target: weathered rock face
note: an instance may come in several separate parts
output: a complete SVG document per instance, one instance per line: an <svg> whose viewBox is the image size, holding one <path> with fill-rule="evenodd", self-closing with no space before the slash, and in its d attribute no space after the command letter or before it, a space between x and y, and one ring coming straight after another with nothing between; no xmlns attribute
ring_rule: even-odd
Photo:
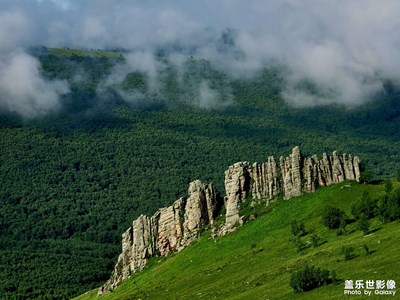
<svg viewBox="0 0 400 300"><path fill-rule="evenodd" d="M212 184L208 185L204 185L201 181L197 180L189 184L188 194L189 194L186 204L183 227L184 231L184 237L182 243L185 246L198 237L200 229L204 226L208 224L212 225L214 222L214 216L217 200L217 194L215 189Z"/></svg>
<svg viewBox="0 0 400 300"><path fill-rule="evenodd" d="M223 200L220 196L218 191L216 189L212 184L208 184L210 185L205 186L205 192L207 211L209 223L210 225L214 225L216 215L219 213L223 205Z"/></svg>
<svg viewBox="0 0 400 300"><path fill-rule="evenodd" d="M332 169L331 160L327 155L326 153L323 153L323 157L321 161L319 161L319 177L318 175L319 182L319 186L323 186L332 184L333 182L332 173Z"/></svg>
<svg viewBox="0 0 400 300"><path fill-rule="evenodd" d="M255 163L250 166L248 162L239 162L229 167L225 174L225 186L226 196L224 200L226 211L226 221L223 227L216 230L219 235L227 233L235 230L236 224L241 223L239 212L241 204L251 194L254 200L268 202L282 192L285 199L300 195L304 192L313 192L320 186L330 185L347 179L360 181L360 159L344 154L339 156L335 151L331 157L324 153L320 161L316 155L309 158L304 158L299 148L295 147L287 158L281 157L279 166L271 155L265 163ZM159 209L151 218L141 215L122 236L122 251L110 279L98 291L99 295L111 290L132 274L141 270L146 266L148 258L156 255L165 256L174 251L178 251L186 246L199 236L202 227L214 224L215 217L222 207L222 200L212 184L205 185L201 181L197 180L189 184L187 199L181 198L175 201L171 206Z"/></svg>
<svg viewBox="0 0 400 300"><path fill-rule="evenodd" d="M275 161L274 157L269 156L266 163L258 164L260 163L253 163L250 174L251 180L251 190L253 198L258 199L267 199L269 200L273 198L281 192L282 186L281 173Z"/></svg>
<svg viewBox="0 0 400 300"><path fill-rule="evenodd" d="M226 226L229 227L235 225L239 220L239 213L240 203L245 200L250 190L250 181L249 164L246 162L239 162L229 167L229 168L225 173L225 187L226 195L225 199L226 215Z"/></svg>
<svg viewBox="0 0 400 300"><path fill-rule="evenodd" d="M117 286L119 282L123 281L133 273L140 271L146 266L147 258L153 256L155 251L154 244L154 235L153 228L154 224L152 224L151 219L146 216L142 215L131 224L133 225L122 235L122 252L119 256L118 261L112 274L110 279L101 287L98 293L100 294L113 289Z"/></svg>
<svg viewBox="0 0 400 300"><path fill-rule="evenodd" d="M304 158L300 151L299 147L294 147L292 153L287 157L281 157L279 167L276 163L274 157L268 157L267 162L263 163L255 163L250 167L247 162L241 162L233 164L225 173L225 185L226 195L225 199L226 211L226 229L233 228L236 223L240 223L239 213L240 205L251 192L252 199L269 201L282 192L284 199L289 199L295 196L299 196L304 192L313 192L320 186L330 185L336 183L341 182L347 179L359 181L360 177L360 160L356 157L344 154L340 156L335 151L331 157L324 153L321 160L315 155L309 158ZM224 233L233 230L225 230Z"/></svg>
<svg viewBox="0 0 400 300"><path fill-rule="evenodd" d="M340 157L335 150L332 157L327 156L325 152L323 155L323 159L318 162L318 185L320 186L329 185L341 182L346 179L360 181L360 159L356 156L354 157L351 155L344 154Z"/></svg>
<svg viewBox="0 0 400 300"><path fill-rule="evenodd" d="M183 225L182 227L185 205L185 200L182 198L176 201L170 207L160 209L153 217L157 226L157 232L155 236L156 244L156 249L158 250L158 254L162 256L166 256L171 252L177 250L180 245L181 240L183 236Z"/></svg>
<svg viewBox="0 0 400 300"><path fill-rule="evenodd" d="M333 183L338 183L344 180L345 178L344 170L343 167L342 162L338 155L336 151L334 151L333 154L332 171Z"/></svg>
<svg viewBox="0 0 400 300"><path fill-rule="evenodd" d="M361 162L360 160L356 155L353 159L353 167L355 179L358 183L360 181L361 171Z"/></svg>
<svg viewBox="0 0 400 300"><path fill-rule="evenodd" d="M165 256L174 251L179 250L188 245L192 241L197 238L202 227L214 223L214 217L222 205L219 195L215 188L212 184L206 185L197 180L189 184L188 195L187 199L181 198L174 202L171 206L159 209L151 218L141 215L122 236L122 252L119 256L118 261L110 278L98 291L99 295L114 289L120 283L126 279L132 274L142 270L146 266L148 258L156 255Z"/></svg>
<svg viewBox="0 0 400 300"><path fill-rule="evenodd" d="M292 150L292 154L288 157L285 158L281 157L280 160L280 166L282 174L284 198L288 199L292 197L301 195L302 191L302 186L303 172L302 168L303 162L303 157L298 147L296 147Z"/></svg>
<svg viewBox="0 0 400 300"><path fill-rule="evenodd" d="M319 167L318 162L319 164L318 158L314 155L310 158L308 158L304 160L303 179L304 184L303 189L306 192L314 192L319 185L320 175Z"/></svg>

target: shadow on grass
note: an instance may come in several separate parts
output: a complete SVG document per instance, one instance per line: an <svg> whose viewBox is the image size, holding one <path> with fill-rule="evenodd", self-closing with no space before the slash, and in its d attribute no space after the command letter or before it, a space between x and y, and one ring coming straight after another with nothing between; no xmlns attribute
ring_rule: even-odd
<svg viewBox="0 0 400 300"><path fill-rule="evenodd" d="M383 183L385 181L383 180L371 180L373 181L369 181L368 184L375 185L379 185Z"/></svg>
<svg viewBox="0 0 400 300"><path fill-rule="evenodd" d="M358 221L357 220L356 218L349 218L347 219L346 220L346 225L349 225Z"/></svg>
<svg viewBox="0 0 400 300"><path fill-rule="evenodd" d="M325 240L321 241L318 245L318 247L323 245L329 242L327 241L329 240Z"/></svg>
<svg viewBox="0 0 400 300"><path fill-rule="evenodd" d="M366 235L369 235L378 231L382 229L382 227L377 227L379 228L376 228L367 232L369 233Z"/></svg>

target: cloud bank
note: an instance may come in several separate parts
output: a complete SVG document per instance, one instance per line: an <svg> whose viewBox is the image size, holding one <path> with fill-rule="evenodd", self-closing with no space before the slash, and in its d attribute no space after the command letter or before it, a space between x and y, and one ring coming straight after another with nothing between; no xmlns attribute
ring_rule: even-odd
<svg viewBox="0 0 400 300"><path fill-rule="evenodd" d="M67 84L61 81L48 81L42 78L40 74L40 66L38 60L23 52L18 53L14 53L4 62L0 61L0 108L10 112L14 112L19 114L26 118L30 118L44 115L58 110L60 106L60 95L67 93L69 90Z"/></svg>
<svg viewBox="0 0 400 300"><path fill-rule="evenodd" d="M0 13L0 109L6 111L19 114L26 118L31 118L44 115L50 112L56 111L60 105L60 96L69 91L67 84L62 81L49 81L43 78L40 72L40 64L38 60L25 52L22 47L27 44L30 35L30 20L19 10L4 11Z"/></svg>
<svg viewBox="0 0 400 300"><path fill-rule="evenodd" d="M288 67L287 86L282 95L286 101L298 106L324 105L334 103L355 106L364 104L376 93L382 91L382 83L386 78L399 83L400 70L397 66L400 60L400 2L395 0L340 0L336 1L320 0L305 0L300 2L295 0L256 0L186 1L180 0L166 1L56 0L15 1L3 0L0 9L9 13L2 13L0 19L11 31L24 33L30 27L30 34L21 41L8 34L9 29L0 29L0 42L7 40L8 51L22 45L39 44L56 47L116 49L122 48L130 51L125 66L119 66L114 75L109 78L109 83L124 79L117 76L137 71L145 72L149 79L149 88L157 92L159 73L164 67L151 57L161 49L166 50L170 60L183 65L181 57L190 55L210 61L214 67L234 77L251 77L258 73L267 63L274 62ZM216 91L211 89L208 82L204 81L199 87L200 103L208 103ZM58 95L65 90L58 84L50 84L50 89ZM134 94L124 95L134 101ZM39 73L32 72L33 77L40 78ZM2 58L2 64L9 65L12 60L5 62ZM310 92L314 87L319 93ZM27 66L33 71L37 67ZM30 25L19 26L25 22Z"/></svg>

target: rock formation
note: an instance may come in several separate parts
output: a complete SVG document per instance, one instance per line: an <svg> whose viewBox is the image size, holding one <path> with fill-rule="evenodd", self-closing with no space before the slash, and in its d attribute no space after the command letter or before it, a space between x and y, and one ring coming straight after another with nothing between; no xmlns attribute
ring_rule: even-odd
<svg viewBox="0 0 400 300"><path fill-rule="evenodd" d="M118 258L118 261L112 274L110 279L100 288L98 294L100 294L113 289L121 282L128 278L131 274L142 270L146 266L147 258L152 256L155 254L154 241L154 225L153 219L148 218L147 216L142 215L131 224L133 225L122 235L122 251Z"/></svg>
<svg viewBox="0 0 400 300"><path fill-rule="evenodd" d="M292 154L285 158L281 157L280 160L280 166L282 175L284 198L288 199L292 197L301 195L302 191L302 180L304 175L303 168L303 160L304 160L299 148L295 147L292 151Z"/></svg>
<svg viewBox="0 0 400 300"><path fill-rule="evenodd" d="M252 184L251 185L251 192L254 199L271 199L278 195L281 191L282 184L281 175L281 170L277 165L273 156L269 156L266 163L254 163L251 168L250 175Z"/></svg>
<svg viewBox="0 0 400 300"><path fill-rule="evenodd" d="M258 200L270 201L279 194L282 193L284 199L289 199L295 196L299 196L304 192L313 192L319 187L341 182L347 179L359 181L360 177L360 161L358 157L354 157L346 154L339 156L336 151L330 156L324 153L321 160L315 155L309 158L304 158L300 151L299 147L294 147L292 153L287 157L280 157L279 167L272 156L268 158L266 163L255 163L251 166L246 162L241 162L233 164L225 173L225 187L226 195L225 199L226 213L226 219L225 226L221 232L223 234L233 231L237 223L242 223L239 216L240 204L246 199L247 195L251 195L253 199Z"/></svg>
<svg viewBox="0 0 400 300"><path fill-rule="evenodd" d="M183 236L183 225L182 227L185 206L185 202L184 198L180 198L180 199L176 201L170 206L166 208L162 208L153 216L157 229L155 236L156 245L156 249L159 255L164 256L168 255L171 252L177 250L180 245L181 240Z"/></svg>
<svg viewBox="0 0 400 300"><path fill-rule="evenodd" d="M248 162L239 162L229 167L229 168L225 173L225 187L226 195L225 199L226 215L226 224L234 226L239 220L239 215L240 203L245 200L247 196L250 189L250 179L249 166Z"/></svg>
<svg viewBox="0 0 400 300"><path fill-rule="evenodd" d="M214 224L214 218L222 204L218 193L212 184L206 185L197 180L189 184L188 195L188 199L182 198L175 201L171 206L159 209L151 218L142 215L132 223L132 225L122 236L122 251L118 258L118 261L110 278L98 291L98 296L112 290L120 283L131 275L141 270L146 266L148 258L156 255L165 256L174 251L182 249L199 236L201 227Z"/></svg>
<svg viewBox="0 0 400 300"><path fill-rule="evenodd" d="M183 225L184 233L182 245L185 246L198 237L200 229L204 226L210 224L211 226L214 222L214 216L217 200L217 193L215 188L211 185L206 186L201 181L197 180L191 183L190 183L188 192L189 196L186 202L186 206Z"/></svg>
<svg viewBox="0 0 400 300"><path fill-rule="evenodd" d="M279 166L271 155L265 163L255 163L251 165L247 162L239 162L232 165L225 172L225 194L224 203L226 210L226 220L224 225L216 230L219 235L234 231L237 225L241 223L239 212L241 204L250 196L257 201L263 201L267 203L282 193L285 200L300 195L304 192L313 192L320 186L330 185L347 179L359 181L360 177L360 158L345 154L340 156L335 151L331 157L324 153L320 161L316 155L305 159L297 146L288 157L280 157ZM110 278L98 291L99 295L114 289L121 282L133 274L141 270L146 266L148 258L156 255L165 256L174 251L179 251L188 245L199 236L202 226L212 226L222 206L221 198L212 184L205 185L201 181L197 180L190 183L188 190L188 197L176 200L171 206L159 209L151 218L142 215L133 222L131 227L122 235L122 252L119 256L118 261Z"/></svg>

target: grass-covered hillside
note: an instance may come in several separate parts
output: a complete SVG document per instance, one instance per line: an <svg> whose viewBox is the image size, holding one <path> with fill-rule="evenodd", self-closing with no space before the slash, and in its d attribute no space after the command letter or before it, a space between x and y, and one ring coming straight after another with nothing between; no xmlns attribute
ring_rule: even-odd
<svg viewBox="0 0 400 300"><path fill-rule="evenodd" d="M50 80L66 80L71 92L61 97L59 111L33 119L24 119L16 115L0 111L0 263L0 298L30 298L49 297L59 299L70 298L100 285L109 277L120 251L120 237L133 220L143 213L150 215L161 207L169 205L178 198L186 195L189 182L199 179L205 182L212 181L220 192L224 195L224 170L237 161L264 162L268 156L288 155L297 144L305 156L337 150L359 156L374 178L394 178L400 169L400 104L398 87L388 81L385 85L384 93L374 96L368 104L355 108L340 106L305 108L293 108L282 99L281 93L285 86L284 68L274 65L267 65L263 72L249 78L232 77L218 70L205 60L187 56L179 67L160 52L154 59L160 74L139 72L129 59L129 54L115 51L34 48L30 51L41 61L41 75Z"/></svg>
<svg viewBox="0 0 400 300"><path fill-rule="evenodd" d="M337 185L321 188L317 192L294 198L288 201L280 200L271 205L268 212L247 223L234 233L213 240L209 238L209 232L205 232L201 238L182 251L165 258L153 258L147 268L142 272L131 277L114 291L99 298L104 300L109 299L342 299L344 291L344 280L391 280L400 281L400 256L398 245L400 234L399 220L383 224L377 216L369 219L369 227L365 232L359 231L359 222L354 219L352 207L368 194L371 200L381 199L385 194L385 184L370 185L353 182L344 182ZM335 282L307 292L295 293L289 285L291 274L307 265L319 267L335 272ZM346 212L348 222L343 233L338 229L329 229L322 225L322 216L326 206L333 206ZM301 246L293 242L292 225L294 220L305 225L305 235L300 235ZM96 299L97 289L75 299ZM346 259L342 251L343 247L354 248ZM320 237L315 246L312 240L312 235ZM385 297L372 295L372 299ZM400 185L396 181L395 188Z"/></svg>

